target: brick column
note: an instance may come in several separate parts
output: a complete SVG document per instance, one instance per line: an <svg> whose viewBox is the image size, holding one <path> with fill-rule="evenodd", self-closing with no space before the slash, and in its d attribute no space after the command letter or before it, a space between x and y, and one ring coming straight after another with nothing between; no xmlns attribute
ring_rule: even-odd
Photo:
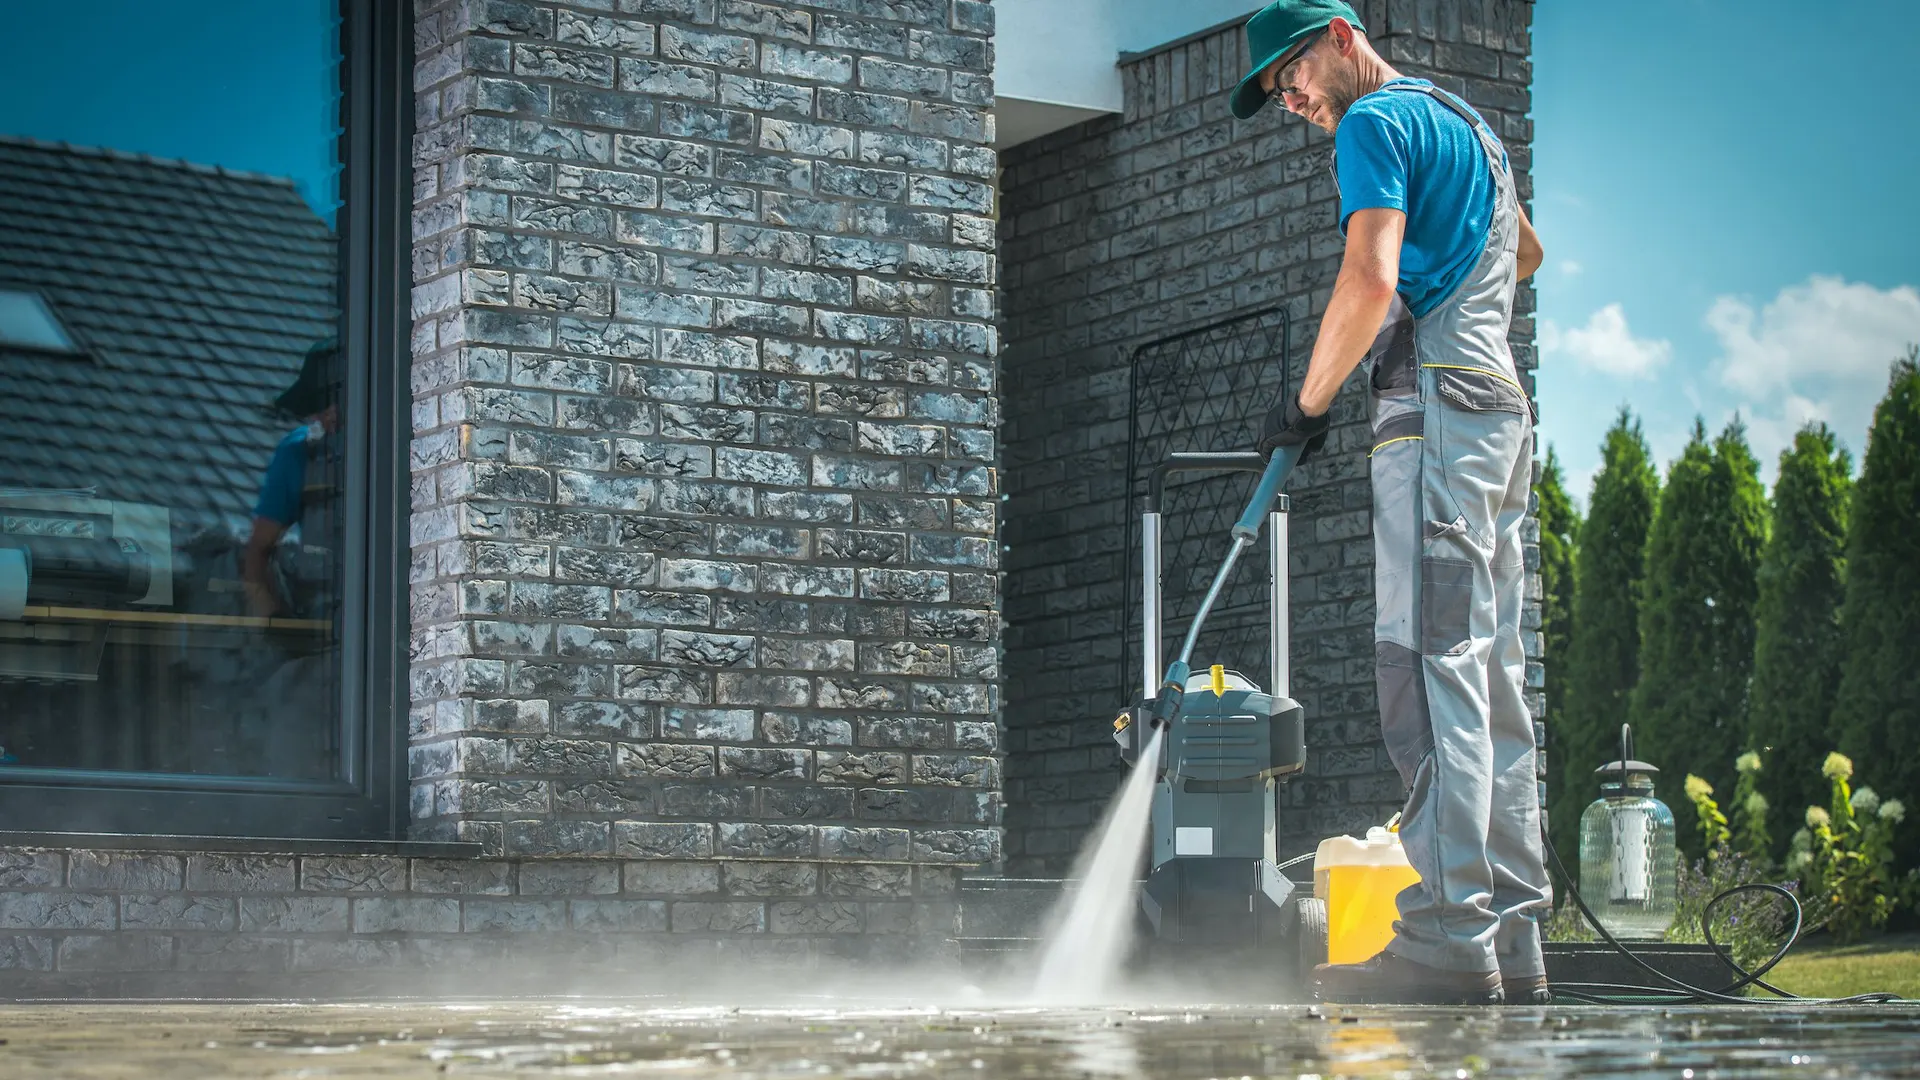
<svg viewBox="0 0 1920 1080"><path fill-rule="evenodd" d="M972 0L869 0L768 4L731 0L464 0L420 5L415 239L411 777L414 837L475 840L500 853L986 862L998 856L995 256L989 4Z"/></svg>
<svg viewBox="0 0 1920 1080"><path fill-rule="evenodd" d="M1106 725L1118 706L1119 626L1139 616L1125 607L1127 503L1128 357L1144 341L1278 304L1292 320L1293 379L1301 376L1340 261L1336 188L1328 169L1332 138L1298 121L1265 113L1246 123L1231 119L1226 93L1247 67L1244 33L1234 26L1190 43L1140 56L1123 65L1126 110L1014 148L1004 155L1002 236L1006 301L1008 516L1007 871L1063 873L1121 773ZM1381 822L1400 807L1403 789L1381 745L1372 666L1372 551L1364 405L1357 378L1336 403L1330 452L1303 467L1293 484L1292 556L1294 692L1308 712L1309 771L1284 791L1280 819L1282 852L1305 850L1323 836ZM1431 78L1479 107L1507 144L1524 199L1530 197L1530 1L1418 3L1370 0L1358 6L1382 55L1408 74ZM1512 333L1516 360L1531 385L1534 302L1531 285L1521 288ZM1538 573L1530 580L1529 653L1538 657ZM1540 715L1538 663L1530 665L1531 704Z"/></svg>

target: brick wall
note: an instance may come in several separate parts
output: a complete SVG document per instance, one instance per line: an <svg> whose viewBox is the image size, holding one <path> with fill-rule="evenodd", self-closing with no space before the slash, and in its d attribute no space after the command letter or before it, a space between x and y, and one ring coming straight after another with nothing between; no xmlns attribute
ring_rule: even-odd
<svg viewBox="0 0 1920 1080"><path fill-rule="evenodd" d="M1003 155L1002 224L1007 540L1006 867L1009 873L1061 873L1119 776L1107 725L1120 701L1116 676L1126 611L1126 506L1127 358L1136 346L1163 335L1278 303L1292 316L1293 379L1299 379L1340 261L1336 189L1328 170L1331 137L1269 110L1247 123L1231 119L1225 95L1247 65L1243 35L1237 27L1124 63L1126 111L1012 149ZM1308 711L1309 771L1281 795L1282 854L1382 821L1398 808L1403 790L1380 745L1371 659L1372 565L1363 401L1355 379L1336 404L1329 453L1305 466L1291 485L1294 693ZM1431 77L1481 108L1508 146L1525 201L1530 195L1530 3L1525 0L1440 0L1428 3L1371 1L1359 7L1383 56L1409 74ZM1517 361L1531 383L1534 296L1523 286L1512 333ZM1536 717L1540 672L1530 668Z"/></svg>
<svg viewBox="0 0 1920 1080"><path fill-rule="evenodd" d="M990 4L973 0L845 0L768 4L734 0L464 0L421 3L418 26L412 478L411 815L416 839L479 841L490 853L974 862L997 857L999 814L995 260Z"/></svg>
<svg viewBox="0 0 1920 1080"><path fill-rule="evenodd" d="M952 960L956 868L863 863L504 858L73 850L0 847L0 998L72 994L199 995L499 992L506 984L473 979L510 968L515 992L660 990L659 971L671 967L676 981L698 980L722 966L745 972L783 963L817 968L837 962Z"/></svg>

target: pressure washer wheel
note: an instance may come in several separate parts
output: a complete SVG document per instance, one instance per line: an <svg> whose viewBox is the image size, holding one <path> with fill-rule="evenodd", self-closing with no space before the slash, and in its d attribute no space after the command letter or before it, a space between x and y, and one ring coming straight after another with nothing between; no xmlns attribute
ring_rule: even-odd
<svg viewBox="0 0 1920 1080"><path fill-rule="evenodd" d="M1327 963L1329 955L1328 917L1325 901L1310 896L1295 900L1297 965L1302 978L1310 978L1316 965Z"/></svg>

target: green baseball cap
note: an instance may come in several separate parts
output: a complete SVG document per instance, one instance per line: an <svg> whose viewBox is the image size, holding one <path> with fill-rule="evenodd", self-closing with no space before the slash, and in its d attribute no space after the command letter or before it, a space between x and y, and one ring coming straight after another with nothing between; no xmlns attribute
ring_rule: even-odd
<svg viewBox="0 0 1920 1080"><path fill-rule="evenodd" d="M1231 110L1237 118L1246 119L1257 113L1269 100L1257 81L1258 74L1331 23L1334 17L1343 18L1357 30L1366 30L1354 9L1343 0L1275 0L1252 16L1245 25L1252 66L1235 88L1230 99Z"/></svg>

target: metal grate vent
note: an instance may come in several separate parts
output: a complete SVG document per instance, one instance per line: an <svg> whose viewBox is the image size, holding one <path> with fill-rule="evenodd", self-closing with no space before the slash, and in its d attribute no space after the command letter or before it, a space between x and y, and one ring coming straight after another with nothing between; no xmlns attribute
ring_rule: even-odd
<svg viewBox="0 0 1920 1080"><path fill-rule="evenodd" d="M1137 698L1140 686L1140 510L1144 506L1151 470L1173 452L1252 450L1266 412L1290 391L1287 313L1278 307L1249 313L1146 343L1134 351L1131 367L1127 603L1119 682L1121 701ZM1251 495L1257 476L1242 474L1174 474L1164 492L1162 531L1166 649L1176 648L1229 545L1229 529ZM1194 652L1195 670L1218 662L1260 683L1267 673L1266 576L1262 557L1244 558L1209 619Z"/></svg>

